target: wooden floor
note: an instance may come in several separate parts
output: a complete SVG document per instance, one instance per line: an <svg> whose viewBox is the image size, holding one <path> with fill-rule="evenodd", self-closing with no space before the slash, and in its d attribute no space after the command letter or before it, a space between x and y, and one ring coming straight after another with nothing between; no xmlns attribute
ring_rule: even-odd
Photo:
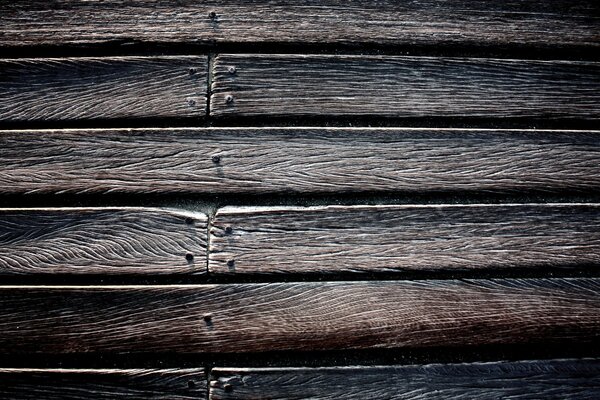
<svg viewBox="0 0 600 400"><path fill-rule="evenodd" d="M597 1L290 0L154 1L17 0L0 2L0 399L43 399L596 399L600 398L600 6Z"/></svg>

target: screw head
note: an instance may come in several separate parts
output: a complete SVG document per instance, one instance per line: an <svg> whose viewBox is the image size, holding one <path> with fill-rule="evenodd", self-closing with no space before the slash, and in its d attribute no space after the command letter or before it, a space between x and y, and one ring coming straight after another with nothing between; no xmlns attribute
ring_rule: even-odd
<svg viewBox="0 0 600 400"><path fill-rule="evenodd" d="M196 101L194 99L190 99L189 98L188 103L190 106L194 106L196 105Z"/></svg>
<svg viewBox="0 0 600 400"><path fill-rule="evenodd" d="M225 100L226 104L232 104L234 100L233 96L231 95L227 95L226 97L225 95Z"/></svg>
<svg viewBox="0 0 600 400"><path fill-rule="evenodd" d="M237 70L235 66L231 66L228 68L228 72L231 74L235 74Z"/></svg>

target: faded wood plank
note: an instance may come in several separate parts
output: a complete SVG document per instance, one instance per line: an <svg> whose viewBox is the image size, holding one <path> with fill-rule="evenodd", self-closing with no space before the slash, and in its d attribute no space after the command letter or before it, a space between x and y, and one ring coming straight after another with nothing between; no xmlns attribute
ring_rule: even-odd
<svg viewBox="0 0 600 400"><path fill-rule="evenodd" d="M210 371L210 400L233 399L255 399L260 398L293 400L308 399L322 400L345 399L463 399L467 398L489 400L504 398L533 399L597 399L600 394L600 361L596 359L577 360L552 360L455 364L440 364L379 367L295 368L215 368Z"/></svg>
<svg viewBox="0 0 600 400"><path fill-rule="evenodd" d="M0 319L4 325L0 333L0 347L4 353L88 353L92 352L177 353L230 353L290 350L320 350L449 346L473 346L489 344L536 344L585 343L597 340L600 329L600 279L573 278L568 279L429 280L425 281L397 281L146 286L0 286Z"/></svg>
<svg viewBox="0 0 600 400"><path fill-rule="evenodd" d="M177 128L173 129L32 130L0 131L0 194L36 193L267 193L422 192L459 190L472 191L520 192L524 190L545 191L596 191L600 186L600 131L499 130L471 129L333 128Z"/></svg>
<svg viewBox="0 0 600 400"><path fill-rule="evenodd" d="M453 270L523 268L538 269L598 265L600 261L600 204L512 204L508 205L474 204L470 205L417 205L282 207L227 207L219 210L212 222L209 255L209 272L221 274L336 273L364 273L421 270Z"/></svg>
<svg viewBox="0 0 600 400"><path fill-rule="evenodd" d="M352 116L356 115L398 117L469 117L485 118L524 117L551 119L558 118L600 119L600 63L577 61L540 61L528 60L382 56L295 55L218 55L214 62L210 113L214 116ZM235 73L230 72L231 67L235 67Z"/></svg>
<svg viewBox="0 0 600 400"><path fill-rule="evenodd" d="M204 117L206 110L207 58L202 56L120 57L43 59L0 59L0 120L7 121L94 120L99 119L165 118Z"/></svg>
<svg viewBox="0 0 600 400"><path fill-rule="evenodd" d="M181 274L206 274L206 237L207 217L202 213L146 208L47 208L43 209L0 209L0 275L105 274L116 275Z"/></svg>
<svg viewBox="0 0 600 400"><path fill-rule="evenodd" d="M77 400L100 399L130 399L134 400L153 399L157 400L162 399L182 400L207 399L206 392L207 388L206 375L203 369L0 369L0 397L4 399L20 400L31 399L43 399L52 400L57 399Z"/></svg>
<svg viewBox="0 0 600 400"><path fill-rule="evenodd" d="M264 0L249 2L237 0L182 1L176 2L132 1L126 2L118 0L91 2L81 0L33 1L0 2L0 45L9 46L135 42L238 43L272 42L295 43L373 43L396 45L530 45L546 47L582 46L598 47L600 40L599 8L597 2L589 0L572 1L560 0L534 1L517 0L501 2L489 1L453 1L433 0L413 2L353 0L349 1L332 0L288 1Z"/></svg>

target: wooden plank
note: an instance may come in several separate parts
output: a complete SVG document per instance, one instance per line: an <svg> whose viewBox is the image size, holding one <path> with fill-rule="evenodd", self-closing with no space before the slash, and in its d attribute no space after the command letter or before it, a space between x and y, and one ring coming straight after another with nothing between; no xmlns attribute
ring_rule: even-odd
<svg viewBox="0 0 600 400"><path fill-rule="evenodd" d="M590 343L598 339L600 328L600 280L591 278L568 279L429 280L417 281L325 282L199 285L135 286L0 286L0 347L5 354L36 353L235 353L292 350L323 350L444 346L473 346L491 344L543 344Z"/></svg>
<svg viewBox="0 0 600 400"><path fill-rule="evenodd" d="M535 399L597 399L600 394L600 361L596 359L577 360L553 360L456 364L443 364L367 367L307 368L216 368L211 370L209 399L213 400L230 399L255 399L260 398L293 400L308 399L322 400L345 399L454 399L475 398L485 400L504 398Z"/></svg>
<svg viewBox="0 0 600 400"><path fill-rule="evenodd" d="M94 120L98 119L167 118L204 117L206 110L207 58L202 56L160 57L118 57L84 58L0 59L0 121Z"/></svg>
<svg viewBox="0 0 600 400"><path fill-rule="evenodd" d="M546 47L583 46L594 48L599 46L599 8L597 2L590 0L569 1L565 0L534 1L518 0L504 2L459 0L455 1L432 0L413 2L353 0L295 1L258 0L250 3L238 0L180 1L176 3L143 0L126 2L117 0L90 2L84 0L52 1L36 0L5 2L0 3L0 45L9 46L138 42L235 43L350 43L404 45L530 45Z"/></svg>
<svg viewBox="0 0 600 400"><path fill-rule="evenodd" d="M476 129L326 128L177 128L173 129L128 129L34 130L0 131L0 194L46 193L291 193L390 192L473 191L520 192L524 190L545 191L596 191L600 186L600 131L498 130Z"/></svg>
<svg viewBox="0 0 600 400"><path fill-rule="evenodd" d="M317 207L228 207L219 209L211 225L209 257L209 272L219 274L337 273L365 273L399 271L439 270L454 271L459 270L521 268L541 269L599 265L600 261L600 204L473 204L466 205L321 206Z"/></svg>
<svg viewBox="0 0 600 400"><path fill-rule="evenodd" d="M494 59L343 55L218 55L214 61L210 113L214 116L319 116L329 115L346 116L425 117L473 117L482 118L527 117L548 119L567 118L600 119L600 63L577 61L545 61Z"/></svg>
<svg viewBox="0 0 600 400"><path fill-rule="evenodd" d="M207 388L206 375L203 369L0 369L0 397L4 399L22 400L31 399L45 399L49 400L126 399L138 400L149 399L167 399L178 400L207 399L206 392Z"/></svg>
<svg viewBox="0 0 600 400"><path fill-rule="evenodd" d="M207 217L202 213L150 208L47 208L43 209L0 209L0 275L104 274L117 275L206 274L206 239Z"/></svg>

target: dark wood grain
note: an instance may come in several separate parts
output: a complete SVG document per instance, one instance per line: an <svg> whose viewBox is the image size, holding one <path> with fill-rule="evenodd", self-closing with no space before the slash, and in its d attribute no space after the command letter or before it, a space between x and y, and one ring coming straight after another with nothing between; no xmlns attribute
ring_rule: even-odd
<svg viewBox="0 0 600 400"><path fill-rule="evenodd" d="M597 2L590 0L569 1L563 0L529 1L521 0L501 1L451 1L435 0L402 2L391 0L378 1L358 0L345 1L337 0L280 1L272 0L243 1L239 0L158 2L145 0L133 1L114 0L101 2L75 1L16 0L0 3L0 45L10 46L137 42L190 43L251 43L255 42L314 43L375 43L399 45L504 45L567 46L585 46L594 48L599 46L599 8Z"/></svg>
<svg viewBox="0 0 600 400"><path fill-rule="evenodd" d="M596 359L578 360L555 360L458 364L441 364L376 367L298 368L216 368L211 371L210 400L233 399L255 399L262 398L288 400L313 399L317 400L352 399L360 400L365 399L470 399L493 400L503 398L534 399L597 399L600 395L600 361Z"/></svg>
<svg viewBox="0 0 600 400"><path fill-rule="evenodd" d="M600 119L600 63L577 61L536 61L528 60L378 56L290 55L218 55L214 62L210 113L214 116L354 116L358 115L396 117L471 117L484 118L525 117L551 119L558 118ZM237 68L233 74L228 70L232 67Z"/></svg>
<svg viewBox="0 0 600 400"><path fill-rule="evenodd" d="M15 400L37 399L52 400L88 400L119 399L142 400L147 399L178 400L207 399L206 392L207 388L206 375L203 369L0 369L0 398Z"/></svg>
<svg viewBox="0 0 600 400"><path fill-rule="evenodd" d="M206 274L206 235L207 217L201 213L149 208L48 208L44 209L0 209L0 275L108 274L112 275L185 274ZM188 253L194 257L188 260Z"/></svg>
<svg viewBox="0 0 600 400"><path fill-rule="evenodd" d="M94 120L99 119L131 118L204 117L206 110L207 58L200 56L183 57L122 57L0 60L0 121Z"/></svg>
<svg viewBox="0 0 600 400"><path fill-rule="evenodd" d="M222 274L245 273L325 273L348 272L364 273L417 270L453 270L511 268L529 268L543 270L552 267L596 266L600 264L600 204L547 204L475 205L409 205L363 206L275 207L228 207L218 210L211 226L209 261L209 272Z"/></svg>
<svg viewBox="0 0 600 400"><path fill-rule="evenodd" d="M4 353L88 353L93 352L174 353L234 353L288 350L320 350L449 346L472 346L490 344L528 344L591 343L598 339L600 328L600 280L592 278L567 279L521 279L336 282L147 286L0 286L0 347Z"/></svg>
<svg viewBox="0 0 600 400"><path fill-rule="evenodd" d="M36 193L290 193L391 192L401 191L414 192L465 190L471 191L520 192L524 190L551 191L596 191L600 186L600 131L497 130L370 128L177 128L173 129L109 129L0 131L0 194Z"/></svg>

